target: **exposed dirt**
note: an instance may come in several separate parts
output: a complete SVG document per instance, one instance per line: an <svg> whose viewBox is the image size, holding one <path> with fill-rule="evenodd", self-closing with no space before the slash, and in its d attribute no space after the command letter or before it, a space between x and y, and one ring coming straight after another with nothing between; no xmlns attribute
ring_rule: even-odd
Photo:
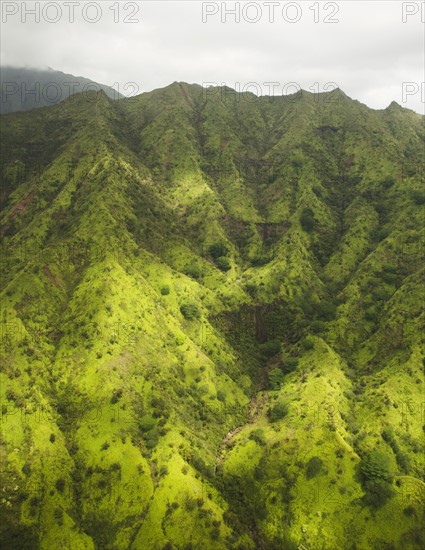
<svg viewBox="0 0 425 550"><path fill-rule="evenodd" d="M34 194L34 192L30 192L30 193L20 200L13 208L10 214L10 219L14 219L19 215L27 211L28 208L32 201Z"/></svg>
<svg viewBox="0 0 425 550"><path fill-rule="evenodd" d="M250 424L253 424L260 416L268 399L268 392L259 392L252 396L248 406L247 419L247 423L238 426L228 432L222 440L218 448L216 457L215 472L220 468L226 456L228 449L234 438L234 437Z"/></svg>
<svg viewBox="0 0 425 550"><path fill-rule="evenodd" d="M58 288L62 289L63 287L59 280L53 276L48 266L46 266L43 268L43 272L52 283Z"/></svg>

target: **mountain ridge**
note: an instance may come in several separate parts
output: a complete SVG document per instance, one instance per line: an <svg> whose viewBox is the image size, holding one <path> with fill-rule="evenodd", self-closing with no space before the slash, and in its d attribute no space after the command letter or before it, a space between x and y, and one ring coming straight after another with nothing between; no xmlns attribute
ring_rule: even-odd
<svg viewBox="0 0 425 550"><path fill-rule="evenodd" d="M0 113L4 114L29 110L57 104L76 94L74 89L79 88L78 92L83 94L94 87L96 91L105 93L109 98L118 99L124 97L121 93L108 86L97 83L85 77L79 77L49 68L45 69L40 69L28 67L18 67L3 65L0 69L0 82L1 94Z"/></svg>
<svg viewBox="0 0 425 550"><path fill-rule="evenodd" d="M0 534L3 544L45 548L260 548L421 548L424 538L423 420L420 413L423 391L423 186L424 118L406 110L374 111L345 96L339 101L317 101L303 93L298 100L212 95L199 86L177 84L119 101L84 93L56 106L3 116L1 125L2 229L1 449L8 480L2 510L7 520Z"/></svg>

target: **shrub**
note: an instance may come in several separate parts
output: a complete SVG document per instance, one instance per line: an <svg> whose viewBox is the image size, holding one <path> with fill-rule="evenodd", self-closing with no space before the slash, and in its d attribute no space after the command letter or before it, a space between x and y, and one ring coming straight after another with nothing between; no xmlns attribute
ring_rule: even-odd
<svg viewBox="0 0 425 550"><path fill-rule="evenodd" d="M163 285L160 290L162 296L163 295L169 295L170 293L170 289L169 285Z"/></svg>
<svg viewBox="0 0 425 550"><path fill-rule="evenodd" d="M221 271L226 272L230 270L231 269L231 265L229 259L225 256L221 256L217 258L215 262L217 266Z"/></svg>
<svg viewBox="0 0 425 550"><path fill-rule="evenodd" d="M298 550L300 547L297 543L289 538L287 534L285 534L284 537L276 536L274 537L270 547L270 550L282 550L280 549L289 550Z"/></svg>
<svg viewBox="0 0 425 550"><path fill-rule="evenodd" d="M159 476L162 477L168 475L169 471L167 466L166 465L162 465L160 468L159 472Z"/></svg>
<svg viewBox="0 0 425 550"><path fill-rule="evenodd" d="M315 320L311 323L310 328L311 330L314 334L318 334L323 333L326 329L326 324L322 321L318 320Z"/></svg>
<svg viewBox="0 0 425 550"><path fill-rule="evenodd" d="M272 423L276 422L284 418L288 413L288 407L286 404L282 403L277 403L275 406L270 408L267 414L269 419Z"/></svg>
<svg viewBox="0 0 425 550"><path fill-rule="evenodd" d="M395 452L395 456L397 464L402 472L406 473L409 471L410 467L410 458L407 454L402 452L398 450L398 451Z"/></svg>
<svg viewBox="0 0 425 550"><path fill-rule="evenodd" d="M375 323L378 319L379 315L378 313L373 306L369 308L368 308L366 312L365 313L365 319L368 321L373 322Z"/></svg>
<svg viewBox="0 0 425 550"><path fill-rule="evenodd" d="M394 177L390 176L387 176L383 181L383 187L386 189L388 189L394 185L395 181Z"/></svg>
<svg viewBox="0 0 425 550"><path fill-rule="evenodd" d="M378 214L384 214L386 211L386 207L383 201L382 200L378 200L378 202L374 205L375 209Z"/></svg>
<svg viewBox="0 0 425 550"><path fill-rule="evenodd" d="M264 254L259 254L255 256L254 256L251 261L253 266L261 266L265 265L270 262L270 259L268 255Z"/></svg>
<svg viewBox="0 0 425 550"><path fill-rule="evenodd" d="M388 443L392 446L393 443L395 439L394 436L394 432L392 427L388 426L386 426L382 431L382 438Z"/></svg>
<svg viewBox="0 0 425 550"><path fill-rule="evenodd" d="M283 360L283 365L282 369L284 373L288 373L293 371L298 365L298 359L292 357L288 357Z"/></svg>
<svg viewBox="0 0 425 550"><path fill-rule="evenodd" d="M60 526L61 525L63 524L63 511L61 508L57 507L56 507L54 511L54 517Z"/></svg>
<svg viewBox="0 0 425 550"><path fill-rule="evenodd" d="M276 390L280 389L281 385L283 382L284 378L284 374L281 369L277 368L275 368L269 372L268 376L271 389Z"/></svg>
<svg viewBox="0 0 425 550"><path fill-rule="evenodd" d="M303 157L300 155L295 154L291 161L292 166L297 169L302 167L303 165Z"/></svg>
<svg viewBox="0 0 425 550"><path fill-rule="evenodd" d="M316 476L321 472L322 468L323 462L319 457L315 456L308 461L308 462L306 466L306 476L309 480Z"/></svg>
<svg viewBox="0 0 425 550"><path fill-rule="evenodd" d="M218 390L217 393L217 399L222 402L224 402L226 398L226 392L222 390Z"/></svg>
<svg viewBox="0 0 425 550"><path fill-rule="evenodd" d="M309 208L304 208L301 214L300 219L301 225L303 230L307 232L312 232L315 227L316 222L314 216L313 211Z"/></svg>
<svg viewBox="0 0 425 550"><path fill-rule="evenodd" d="M145 435L145 444L147 449L154 449L157 444L159 439L159 435L156 429L155 428L151 430Z"/></svg>
<svg viewBox="0 0 425 550"><path fill-rule="evenodd" d="M361 464L361 473L363 477L363 487L366 493L362 499L364 503L374 508L378 508L384 505L394 494L394 492L391 486L392 476L390 466L390 460L388 455L380 451L371 451L365 458ZM387 430L385 437L391 438L391 433Z"/></svg>
<svg viewBox="0 0 425 550"><path fill-rule="evenodd" d="M257 290L257 286L253 283L248 283L245 285L245 289L248 294L250 294L250 296L254 296L255 295Z"/></svg>
<svg viewBox="0 0 425 550"><path fill-rule="evenodd" d="M63 478L59 478L56 482L55 486L58 491L58 492L63 493L63 492L65 488L65 481Z"/></svg>
<svg viewBox="0 0 425 550"><path fill-rule="evenodd" d="M123 390L121 389L119 389L114 391L112 396L111 399L111 403L113 404L117 403L121 396L122 396Z"/></svg>
<svg viewBox="0 0 425 550"><path fill-rule="evenodd" d="M188 264L183 268L182 272L186 275L194 279L198 279L200 278L202 274L202 270L200 266L196 263L194 262L195 263Z"/></svg>
<svg viewBox="0 0 425 550"><path fill-rule="evenodd" d="M272 357L278 353L280 352L281 347L279 342L275 340L271 340L260 345L259 348L266 357Z"/></svg>
<svg viewBox="0 0 425 550"><path fill-rule="evenodd" d="M216 260L221 257L223 257L227 255L229 251L228 247L222 242L217 242L209 246L208 251L211 257L215 260Z"/></svg>
<svg viewBox="0 0 425 550"><path fill-rule="evenodd" d="M312 338L308 337L307 337L303 339L302 344L303 349L306 351L312 350L314 347L314 341Z"/></svg>
<svg viewBox="0 0 425 550"><path fill-rule="evenodd" d="M153 429L156 425L156 420L150 415L145 415L140 419L139 423L139 427L141 431L145 433Z"/></svg>
<svg viewBox="0 0 425 550"><path fill-rule="evenodd" d="M421 191L413 191L412 194L412 198L415 204L417 205L421 205L425 204L425 193Z"/></svg>
<svg viewBox="0 0 425 550"><path fill-rule="evenodd" d="M396 265L392 264L384 264L382 268L382 271L386 273L397 274L398 269Z"/></svg>
<svg viewBox="0 0 425 550"><path fill-rule="evenodd" d="M220 530L218 528L214 527L211 531L211 539L214 540L218 540L220 536Z"/></svg>
<svg viewBox="0 0 425 550"><path fill-rule="evenodd" d="M391 295L391 292L385 288L377 288L373 290L372 295L373 299L376 301L380 302L385 301L389 299Z"/></svg>
<svg viewBox="0 0 425 550"><path fill-rule="evenodd" d="M323 194L321 188L317 186L313 186L312 190L317 197L321 198Z"/></svg>
<svg viewBox="0 0 425 550"><path fill-rule="evenodd" d="M199 307L195 303L185 302L180 306L180 310L185 319L191 320L199 318L201 314Z"/></svg>
<svg viewBox="0 0 425 550"><path fill-rule="evenodd" d="M195 451L190 459L190 461L192 465L198 472L202 474L206 477L211 479L214 475L214 469L212 465L210 465L206 464L202 457L201 457L197 451Z"/></svg>
<svg viewBox="0 0 425 550"><path fill-rule="evenodd" d="M266 441L265 439L264 432L262 429L256 429L249 435L249 439L254 441L260 445L262 446L265 445Z"/></svg>
<svg viewBox="0 0 425 550"><path fill-rule="evenodd" d="M192 497L188 496L185 501L184 504L186 511L191 512L195 509L196 505L196 499Z"/></svg>
<svg viewBox="0 0 425 550"><path fill-rule="evenodd" d="M379 479L370 479L364 484L364 488L366 492L362 499L364 503L374 508L380 508L394 495L394 491L389 483L383 480Z"/></svg>
<svg viewBox="0 0 425 550"><path fill-rule="evenodd" d="M388 456L384 453L380 451L371 451L365 458L361 464L361 472L365 480L380 480L390 482L392 478L390 467L390 460Z"/></svg>
<svg viewBox="0 0 425 550"><path fill-rule="evenodd" d="M336 314L336 305L330 301L322 301L319 306L318 309L318 315L319 319L328 321L334 319Z"/></svg>

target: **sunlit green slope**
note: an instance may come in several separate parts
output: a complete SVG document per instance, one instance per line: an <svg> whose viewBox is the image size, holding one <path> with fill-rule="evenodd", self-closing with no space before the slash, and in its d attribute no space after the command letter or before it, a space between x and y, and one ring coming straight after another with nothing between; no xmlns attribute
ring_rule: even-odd
<svg viewBox="0 0 425 550"><path fill-rule="evenodd" d="M220 88L174 83L166 88L117 102L96 94L81 94L57 106L2 116L1 315L1 371L0 375L2 488L0 540L5 548L80 549L342 549L416 549L424 544L423 520L425 493L424 461L423 292L424 118L393 103L384 111L372 111L339 91L315 96L306 92L283 98L257 97Z"/></svg>

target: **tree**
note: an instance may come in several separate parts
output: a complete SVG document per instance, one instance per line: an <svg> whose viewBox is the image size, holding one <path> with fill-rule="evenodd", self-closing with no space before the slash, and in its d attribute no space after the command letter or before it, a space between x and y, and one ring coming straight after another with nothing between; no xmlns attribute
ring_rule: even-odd
<svg viewBox="0 0 425 550"><path fill-rule="evenodd" d="M314 216L313 211L309 208L304 208L301 214L300 220L301 224L303 230L307 232L312 232L315 227L316 222Z"/></svg>
<svg viewBox="0 0 425 550"><path fill-rule="evenodd" d="M208 250L211 257L215 260L219 258L227 255L229 251L229 248L222 242L217 242L209 246Z"/></svg>
<svg viewBox="0 0 425 550"><path fill-rule="evenodd" d="M320 320L329 321L334 319L336 314L336 306L332 301L328 300L322 300L319 305L318 308L318 317Z"/></svg>
<svg viewBox="0 0 425 550"><path fill-rule="evenodd" d="M256 429L249 435L249 439L254 441L257 443L262 446L266 444L266 440L265 438L264 431L261 429Z"/></svg>
<svg viewBox="0 0 425 550"><path fill-rule="evenodd" d="M361 471L363 478L363 486L365 493L362 500L366 504L375 508L382 506L395 494L391 486L392 478L390 459L388 455L380 451L371 451L365 458L361 464Z"/></svg>
<svg viewBox="0 0 425 550"><path fill-rule="evenodd" d="M229 259L225 256L221 256L217 258L215 262L217 267L222 271L225 272L229 271L231 269L231 265Z"/></svg>
<svg viewBox="0 0 425 550"><path fill-rule="evenodd" d="M268 414L269 420L273 423L278 421L284 418L288 413L288 408L286 404L282 403L277 403L275 406L270 408L267 414Z"/></svg>
<svg viewBox="0 0 425 550"><path fill-rule="evenodd" d="M257 291L257 287L255 283L248 283L245 285L245 289L248 294L252 297L255 296L255 295Z"/></svg>
<svg viewBox="0 0 425 550"><path fill-rule="evenodd" d="M227 395L225 391L220 389L217 392L217 399L222 402L224 402L226 399L226 395Z"/></svg>
<svg viewBox="0 0 425 550"><path fill-rule="evenodd" d="M279 342L275 340L271 340L259 345L259 347L263 354L267 357L272 357L278 353L280 352L281 347Z"/></svg>
<svg viewBox="0 0 425 550"><path fill-rule="evenodd" d="M388 176L382 181L384 189L388 189L394 185L395 181L394 177L392 176Z"/></svg>
<svg viewBox="0 0 425 550"><path fill-rule="evenodd" d="M199 307L195 303L185 302L180 306L180 310L185 319L190 320L199 318L201 314Z"/></svg>
<svg viewBox="0 0 425 550"><path fill-rule="evenodd" d="M421 191L416 191L416 190L412 192L412 196L413 200L416 205L423 205L425 202L425 193L424 193Z"/></svg>
<svg viewBox="0 0 425 550"><path fill-rule="evenodd" d="M279 390L284 379L284 374L281 369L277 368L276 368L269 372L268 376L271 389L275 390Z"/></svg>
<svg viewBox="0 0 425 550"><path fill-rule="evenodd" d="M374 508L380 508L395 494L391 486L387 481L379 480L369 480L364 484L364 488L366 492L362 499L364 503Z"/></svg>
<svg viewBox="0 0 425 550"><path fill-rule="evenodd" d="M382 480L390 483L392 479L389 456L380 451L372 451L366 456L361 465L361 470L364 480Z"/></svg>
<svg viewBox="0 0 425 550"><path fill-rule="evenodd" d="M188 264L183 268L182 272L186 275L194 279L198 279L200 278L202 274L202 270L200 266L195 262Z"/></svg>
<svg viewBox="0 0 425 550"><path fill-rule="evenodd" d="M156 421L152 416L148 415L144 415L140 420L139 423L139 427L141 431L145 433L153 429L156 425Z"/></svg>
<svg viewBox="0 0 425 550"><path fill-rule="evenodd" d="M288 357L284 359L283 360L283 364L282 369L284 373L288 373L293 371L294 370L295 370L298 365L298 359L293 357Z"/></svg>
<svg viewBox="0 0 425 550"><path fill-rule="evenodd" d="M306 468L306 475L308 479L311 479L316 476L320 473L322 468L323 462L319 457L315 456L308 461Z"/></svg>

